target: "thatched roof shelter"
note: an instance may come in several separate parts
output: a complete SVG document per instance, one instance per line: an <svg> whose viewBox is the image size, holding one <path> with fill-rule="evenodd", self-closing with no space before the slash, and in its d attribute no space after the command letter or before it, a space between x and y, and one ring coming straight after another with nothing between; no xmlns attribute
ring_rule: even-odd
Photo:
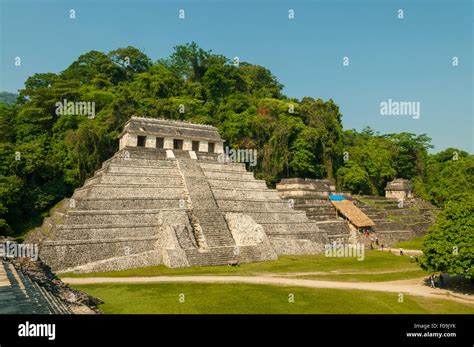
<svg viewBox="0 0 474 347"><path fill-rule="evenodd" d="M349 200L343 200L337 201L332 199L331 202L340 213L345 217L354 225L358 228L375 226L375 223L363 212Z"/></svg>

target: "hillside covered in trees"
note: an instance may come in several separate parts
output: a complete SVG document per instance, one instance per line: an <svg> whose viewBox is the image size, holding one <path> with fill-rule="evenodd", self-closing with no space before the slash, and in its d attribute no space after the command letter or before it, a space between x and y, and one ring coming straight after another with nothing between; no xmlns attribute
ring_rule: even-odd
<svg viewBox="0 0 474 347"><path fill-rule="evenodd" d="M126 121L133 115L181 120L217 126L230 147L258 149L258 165L252 169L257 177L265 180L270 187L284 177L328 178L337 182L339 188L363 194L382 194L386 183L397 176L414 180L417 195L441 207L450 200L464 200L472 198L474 187L474 158L466 152L450 149L434 155L428 154L430 139L424 134L380 134L369 128L360 132L343 129L341 112L334 101L305 97L300 100L287 98L282 92L282 86L269 70L261 66L243 62L237 65L228 58L203 50L194 43L177 47L169 58L153 62L143 53L132 47L120 48L107 53L92 51L82 55L61 73L39 73L29 77L14 104L0 103L0 235L19 235L41 222L42 217L51 207L78 187L108 158L118 149L117 137ZM95 102L95 117L91 119L82 115L57 114L55 104L64 100Z"/></svg>

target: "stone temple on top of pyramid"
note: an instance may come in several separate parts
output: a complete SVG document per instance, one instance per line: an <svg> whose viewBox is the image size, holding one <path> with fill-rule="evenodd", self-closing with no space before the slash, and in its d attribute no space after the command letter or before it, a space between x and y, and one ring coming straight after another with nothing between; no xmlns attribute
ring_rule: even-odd
<svg viewBox="0 0 474 347"><path fill-rule="evenodd" d="M304 211L294 209L288 201L280 198L276 190L268 189L264 181L255 179L252 173L247 171L244 164L224 160L224 143L216 127L161 119L132 117L125 125L120 137L119 150L90 178L67 199L54 208L41 226L29 234L27 240L39 244L41 258L56 272L79 272L106 271L162 264L172 267L215 265L275 260L279 255L321 253L332 236L309 219Z"/></svg>

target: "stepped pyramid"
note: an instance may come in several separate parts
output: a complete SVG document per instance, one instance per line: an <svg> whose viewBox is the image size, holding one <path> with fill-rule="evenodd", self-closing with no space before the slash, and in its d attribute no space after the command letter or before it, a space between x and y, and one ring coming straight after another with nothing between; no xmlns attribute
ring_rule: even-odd
<svg viewBox="0 0 474 347"><path fill-rule="evenodd" d="M420 237L426 234L427 231L435 222L438 211L434 206L427 202L416 198L407 198L401 206L398 199L375 196L354 196L354 200L358 207L371 218L375 222L375 226L373 227L374 235L378 237L381 243L387 246L391 246L397 242L409 240L415 237ZM371 243L363 237L359 238L367 244Z"/></svg>
<svg viewBox="0 0 474 347"><path fill-rule="evenodd" d="M224 143L215 127L160 119L132 117L126 124L120 138L119 151L111 158L68 199L63 200L50 214L41 227L28 234L27 241L39 243L41 259L58 272L75 272L106 271L161 264L172 267L215 265L273 260L280 254L308 254L321 252L328 241L327 233L307 218L305 212L295 210L273 190L267 188L264 181L255 179L252 173L246 171L244 163L230 163L224 152Z"/></svg>
<svg viewBox="0 0 474 347"><path fill-rule="evenodd" d="M423 236L434 223L436 218L437 210L434 206L425 201L410 197L412 192L402 195L391 195L398 199L375 196L354 196L348 191L336 191L334 184L326 180L302 178L290 178L281 180L276 186L279 196L283 199L291 199L296 210L305 211L309 219L315 221L319 228L326 230L329 242L340 241L354 243L360 242L368 248L372 246L378 248L372 241L376 237L379 241L379 245L391 246L401 241L405 241L417 237ZM335 195L343 195L346 200L350 201L374 223L370 228L370 236L360 232L365 228L359 228L346 218L343 218L328 198ZM404 199L404 203L400 206L399 198ZM394 190L393 186L389 189Z"/></svg>
<svg viewBox="0 0 474 347"><path fill-rule="evenodd" d="M326 231L330 242L338 242L357 243L357 233L350 227L350 223L339 216L336 210L328 198L331 194L343 194L347 199L351 199L351 192L337 192L333 183L326 180L302 178L290 178L286 179L282 179L276 186L280 198L285 199L290 199L294 205L295 210L304 211L310 220L314 221L320 228Z"/></svg>

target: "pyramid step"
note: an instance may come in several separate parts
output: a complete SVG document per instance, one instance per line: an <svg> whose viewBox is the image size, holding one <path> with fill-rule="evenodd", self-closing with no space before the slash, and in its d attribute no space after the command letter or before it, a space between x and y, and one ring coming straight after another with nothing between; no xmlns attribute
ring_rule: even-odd
<svg viewBox="0 0 474 347"><path fill-rule="evenodd" d="M55 240L65 240L98 239L118 239L148 237L156 237L159 233L159 226L139 226L133 227L127 226L125 227L101 228L96 227L92 228L88 227L84 228L63 228L56 231L55 236Z"/></svg>
<svg viewBox="0 0 474 347"><path fill-rule="evenodd" d="M82 210L119 210L142 209L174 209L181 208L184 199L179 198L166 198L162 197L158 198L151 198L147 197L137 198L133 197L129 198L111 198L107 199L104 197L100 197L96 198L84 198L75 202L75 208Z"/></svg>
<svg viewBox="0 0 474 347"><path fill-rule="evenodd" d="M116 198L135 197L139 198L146 197L159 198L157 197L166 196L169 198L174 198L181 199L184 195L184 188L180 186L168 187L164 187L156 185L143 186L141 185L132 185L129 184L125 185L96 185L76 189L73 197L77 200L86 197L93 197L97 198L106 196Z"/></svg>
<svg viewBox="0 0 474 347"><path fill-rule="evenodd" d="M221 210L226 211L240 212L244 212L248 211L251 212L256 210L282 212L292 211L293 209L289 208L289 203L279 199L273 200L270 199L266 200L252 200L248 199L244 200L230 199L217 199L217 203Z"/></svg>
<svg viewBox="0 0 474 347"><path fill-rule="evenodd" d="M144 174L164 176L176 174L176 168L172 167L162 167L158 166L156 167L125 165L110 164L105 170L105 172L110 173L130 173L139 175Z"/></svg>
<svg viewBox="0 0 474 347"><path fill-rule="evenodd" d="M216 199L230 198L239 199L252 199L250 200L257 199L277 199L278 197L276 191L265 189L241 189L236 187L235 189L231 188L213 188L213 192Z"/></svg>
<svg viewBox="0 0 474 347"><path fill-rule="evenodd" d="M205 177L212 179L217 179L221 178L222 179L231 179L244 181L242 180L248 180L252 181L255 179L253 173L247 172L225 171L209 170L205 170L204 173Z"/></svg>
<svg viewBox="0 0 474 347"><path fill-rule="evenodd" d="M318 228L317 224L313 222L288 223L268 223L260 222L259 224L263 227L267 235L284 234L295 234L314 233L325 232Z"/></svg>
<svg viewBox="0 0 474 347"><path fill-rule="evenodd" d="M84 186L97 185L95 184L108 185L125 185L129 184L131 185L160 186L164 187L171 186L182 186L182 178L178 175L148 175L130 174L126 174L108 173L93 177L85 182Z"/></svg>
<svg viewBox="0 0 474 347"><path fill-rule="evenodd" d="M64 225L89 224L120 224L143 223L154 223L158 224L162 223L164 217L179 218L186 214L186 209L181 209L177 208L172 210L153 209L141 210L74 210L70 211L67 218L64 219Z"/></svg>
<svg viewBox="0 0 474 347"><path fill-rule="evenodd" d="M218 171L222 171L229 172L227 171L240 172L246 172L246 169L245 164L241 163L230 163L226 164L218 163L204 163L200 162L199 164L201 168L205 171L210 170Z"/></svg>
<svg viewBox="0 0 474 347"><path fill-rule="evenodd" d="M348 234L350 233L350 229L348 225L345 221L321 221L319 222L315 222L318 226L320 229L325 230L328 234L328 236L334 234Z"/></svg>
<svg viewBox="0 0 474 347"><path fill-rule="evenodd" d="M134 228L134 227L138 228L145 227L159 227L159 224L155 223L134 223L130 224L86 224L78 225L80 224L72 225L57 225L56 228L58 230L89 229L93 229L116 228Z"/></svg>
<svg viewBox="0 0 474 347"><path fill-rule="evenodd" d="M308 218L304 212L291 211L283 212L260 212L254 211L256 212L247 212L246 215L250 216L257 223L290 223L294 222L298 223L303 222L308 222Z"/></svg>
<svg viewBox="0 0 474 347"><path fill-rule="evenodd" d="M229 179L231 178L225 179L221 178L219 179L209 179L208 181L211 187L228 187L232 185L236 185L242 188L247 189L265 189L266 185L265 181L257 180L243 180Z"/></svg>
<svg viewBox="0 0 474 347"><path fill-rule="evenodd" d="M108 163L104 163L103 167L104 167L110 164L118 165L123 166L157 167L166 168L176 168L176 160L169 160L165 158L156 160L157 159L137 158L131 157L128 159L113 157Z"/></svg>
<svg viewBox="0 0 474 347"><path fill-rule="evenodd" d="M232 262L237 262L239 258L235 250L235 247L215 247L210 249L204 253L199 252L196 250L186 250L186 255L188 259L190 266L205 266L226 265Z"/></svg>
<svg viewBox="0 0 474 347"><path fill-rule="evenodd" d="M336 220L336 216L332 215L313 215L307 214L308 218L313 221L332 221Z"/></svg>

